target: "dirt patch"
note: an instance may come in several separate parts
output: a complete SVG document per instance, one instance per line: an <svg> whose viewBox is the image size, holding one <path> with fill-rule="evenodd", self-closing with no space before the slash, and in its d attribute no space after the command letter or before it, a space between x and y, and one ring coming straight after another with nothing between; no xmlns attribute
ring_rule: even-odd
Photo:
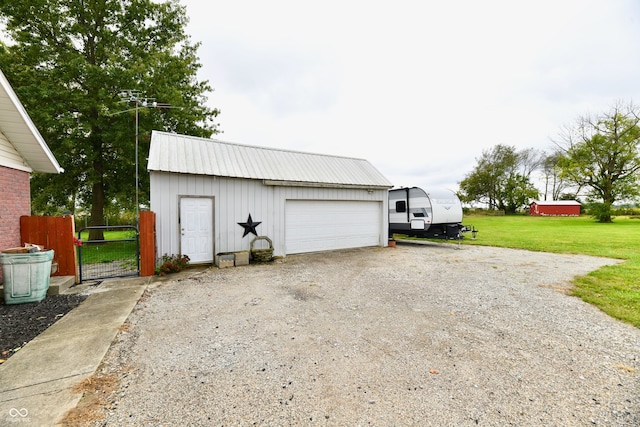
<svg viewBox="0 0 640 427"><path fill-rule="evenodd" d="M545 283L538 285L545 288L547 288L552 289L562 294L567 295L572 295L573 289L574 288L572 284L568 282L567 283L555 284L549 284Z"/></svg>
<svg viewBox="0 0 640 427"><path fill-rule="evenodd" d="M82 397L76 407L65 414L60 423L62 426L81 426L90 425L96 421L104 419L109 408L109 404L113 401L114 393L117 388L119 379L115 373L96 373L77 384L72 390L73 393L82 393ZM125 375L123 370L119 375Z"/></svg>

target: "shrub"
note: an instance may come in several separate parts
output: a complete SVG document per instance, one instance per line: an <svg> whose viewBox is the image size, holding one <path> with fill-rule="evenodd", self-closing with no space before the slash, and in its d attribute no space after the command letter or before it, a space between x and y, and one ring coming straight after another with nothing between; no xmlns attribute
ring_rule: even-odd
<svg viewBox="0 0 640 427"><path fill-rule="evenodd" d="M634 207L628 207L620 206L622 207L617 207L613 209L612 214L618 216L636 216L640 215L640 208Z"/></svg>
<svg viewBox="0 0 640 427"><path fill-rule="evenodd" d="M179 272L186 268L190 260L187 255L170 255L165 254L160 258L157 266L155 270L155 274L160 276L164 276L167 274Z"/></svg>
<svg viewBox="0 0 640 427"><path fill-rule="evenodd" d="M611 223L613 220L612 211L612 207L610 203L593 203L590 207L589 214L600 223Z"/></svg>

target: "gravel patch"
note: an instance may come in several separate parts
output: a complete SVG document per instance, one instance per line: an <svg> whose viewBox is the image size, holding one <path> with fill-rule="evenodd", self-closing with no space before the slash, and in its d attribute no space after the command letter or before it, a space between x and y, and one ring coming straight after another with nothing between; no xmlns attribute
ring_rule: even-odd
<svg viewBox="0 0 640 427"><path fill-rule="evenodd" d="M325 425L329 426L468 425L573 425L640 426L640 330L617 321L567 293L570 278L616 262L610 259L573 255L560 255L496 248L442 244L414 245L400 244L395 248L372 248L290 256L284 262L227 269L212 269L183 279L164 282L152 287L136 308L103 362L102 371L119 374L119 388L111 394L101 426L168 425Z"/></svg>

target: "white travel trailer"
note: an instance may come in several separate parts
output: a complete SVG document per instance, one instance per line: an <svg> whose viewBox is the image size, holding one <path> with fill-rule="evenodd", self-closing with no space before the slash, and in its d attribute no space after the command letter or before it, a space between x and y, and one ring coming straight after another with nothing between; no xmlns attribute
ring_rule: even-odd
<svg viewBox="0 0 640 427"><path fill-rule="evenodd" d="M389 190L389 233L391 237L394 233L417 237L440 238L454 239L463 237L461 233L471 230L462 225L463 212L461 202L454 192L447 190L426 193L423 189L415 187L401 188Z"/></svg>

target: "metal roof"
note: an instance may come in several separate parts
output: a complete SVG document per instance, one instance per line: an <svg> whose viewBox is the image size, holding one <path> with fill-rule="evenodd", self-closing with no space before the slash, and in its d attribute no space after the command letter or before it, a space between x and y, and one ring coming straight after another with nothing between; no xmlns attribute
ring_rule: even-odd
<svg viewBox="0 0 640 427"><path fill-rule="evenodd" d="M7 79L0 69L0 130L6 137L16 151L20 154L31 170L38 172L53 173L60 173L64 171L60 166L49 148L24 108Z"/></svg>
<svg viewBox="0 0 640 427"><path fill-rule="evenodd" d="M536 201L531 202L531 204L536 204L540 206L542 206L546 205L551 206L555 205L556 206L577 205L581 205L582 204L575 200L562 200L544 201L540 201L534 200Z"/></svg>
<svg viewBox="0 0 640 427"><path fill-rule="evenodd" d="M263 180L268 185L332 186L364 188L391 188L392 184L374 167L366 160L360 159L308 153L230 143L211 139L162 132L153 130L147 170L155 171Z"/></svg>

